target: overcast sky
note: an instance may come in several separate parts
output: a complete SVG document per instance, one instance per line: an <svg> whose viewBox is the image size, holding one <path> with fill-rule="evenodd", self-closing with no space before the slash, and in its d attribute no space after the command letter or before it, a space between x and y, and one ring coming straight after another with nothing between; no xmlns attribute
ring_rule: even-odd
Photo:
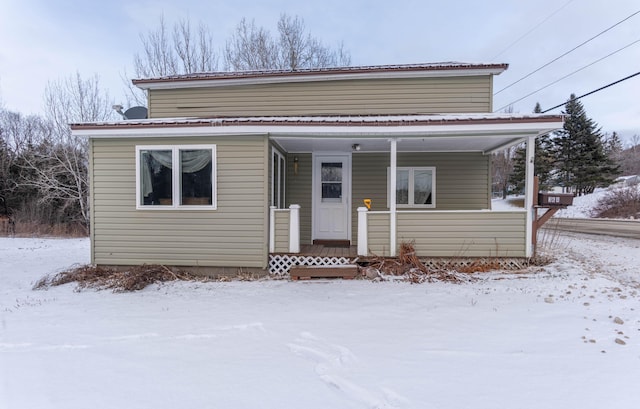
<svg viewBox="0 0 640 409"><path fill-rule="evenodd" d="M141 49L140 34L156 28L162 13L169 24L183 18L208 24L220 48L243 16L275 31L275 23L282 12L303 17L309 32L328 45L337 45L341 40L352 57L352 65L367 65L459 61L464 62L505 62L510 69L495 78L494 91L498 91L634 13L640 10L639 0L541 0L531 1L511 0L461 1L397 0L393 1L335 0L312 1L296 0L263 1L257 0L127 0L94 1L80 0L0 0L0 104L7 109L24 113L41 113L43 91L48 81L67 77L77 71L85 78L98 73L102 85L116 102L124 102L122 77L132 70L133 55ZM556 80L640 39L640 13L561 59L495 96L494 108L498 109ZM530 113L538 100L545 109L566 101L571 93L580 95L640 71L640 41L625 49L534 95L513 104L514 112ZM581 100L590 116L607 132L618 131L628 140L635 134L640 135L640 75Z"/></svg>

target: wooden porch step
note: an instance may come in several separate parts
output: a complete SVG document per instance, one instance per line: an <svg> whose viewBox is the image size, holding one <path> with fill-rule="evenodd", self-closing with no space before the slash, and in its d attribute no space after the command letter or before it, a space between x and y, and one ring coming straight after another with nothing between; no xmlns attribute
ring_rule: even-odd
<svg viewBox="0 0 640 409"><path fill-rule="evenodd" d="M358 266L349 264L350 265L330 266L294 266L290 268L289 273L292 280L306 280L314 278L331 278L354 279L358 274Z"/></svg>
<svg viewBox="0 0 640 409"><path fill-rule="evenodd" d="M314 245L319 245L327 247L342 247L349 248L351 244L349 240L326 240L316 239L312 241Z"/></svg>

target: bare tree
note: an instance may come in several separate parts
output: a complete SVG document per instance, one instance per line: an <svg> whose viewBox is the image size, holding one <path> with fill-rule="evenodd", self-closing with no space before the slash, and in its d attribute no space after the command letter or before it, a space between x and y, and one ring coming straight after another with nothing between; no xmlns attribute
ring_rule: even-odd
<svg viewBox="0 0 640 409"><path fill-rule="evenodd" d="M143 50L142 54L136 53L134 57L134 73L140 77L153 77L200 72L212 71L217 69L217 56L214 50L212 36L208 27L200 22L197 31L192 30L190 21L184 20L175 23L171 32L167 26L163 17L161 17L159 25L156 29L141 35Z"/></svg>
<svg viewBox="0 0 640 409"><path fill-rule="evenodd" d="M318 39L307 33L303 19L282 14L277 23L277 35L273 36L269 30L243 18L238 24L223 48L225 70L235 71L277 69L289 70L341 66L345 66L351 63L350 55L341 43L334 49L325 45ZM170 28L162 16L157 28L141 35L142 52L134 55L133 75L138 78L145 78L216 71L218 66L218 59L210 29L207 25L200 23L197 30L193 30L188 20L181 20ZM146 105L146 94L132 85L125 71L123 77L129 104Z"/></svg>
<svg viewBox="0 0 640 409"><path fill-rule="evenodd" d="M162 16L156 29L140 35L142 46L142 52L134 54L134 75L138 78L144 78L212 71L217 70L218 62L218 57L214 47L213 38L207 25L200 23L194 31L189 20L180 20L170 29ZM144 92L133 86L125 73L124 79L127 89L127 97L136 105L146 105L146 96Z"/></svg>
<svg viewBox="0 0 640 409"><path fill-rule="evenodd" d="M640 150L640 135L636 134L635 134L630 138L631 140L631 149L635 152L636 150Z"/></svg>
<svg viewBox="0 0 640 409"><path fill-rule="evenodd" d="M178 59L180 72L185 73L205 72L217 70L217 55L214 51L213 46L213 39L208 27L200 23L196 32L192 33L189 20L182 20L174 26L173 37L174 48Z"/></svg>
<svg viewBox="0 0 640 409"><path fill-rule="evenodd" d="M68 124L78 122L105 121L112 118L111 102L107 92L100 89L99 79L96 75L85 80L77 73L65 79L49 82L45 90L45 105L46 119L51 127L51 136L24 158L25 175L19 184L37 189L39 193L39 202L48 204L55 203L60 205L61 209L86 226L89 226L88 185L88 140L72 135Z"/></svg>
<svg viewBox="0 0 640 409"><path fill-rule="evenodd" d="M349 53L344 49L343 42L335 50L323 45L321 41L307 33L305 28L304 21L298 16L292 17L282 13L278 22L280 63L280 68L294 70L301 68L317 68L349 65L351 61Z"/></svg>
<svg viewBox="0 0 640 409"><path fill-rule="evenodd" d="M237 26L235 32L227 42L225 50L225 69L230 70L242 71L251 70L262 70L272 68L277 68L278 54L278 50L277 45L268 30L262 27L257 27L254 21L248 24L244 17Z"/></svg>
<svg viewBox="0 0 640 409"><path fill-rule="evenodd" d="M277 24L278 35L275 39L265 27L256 27L255 20L248 23L246 19L241 20L231 38L227 41L225 51L225 69L230 70L258 70L271 69L294 70L308 68L316 68L331 67L351 64L350 56L341 43L336 50L324 45L321 41L307 33L303 19L297 16L293 17L282 13Z"/></svg>

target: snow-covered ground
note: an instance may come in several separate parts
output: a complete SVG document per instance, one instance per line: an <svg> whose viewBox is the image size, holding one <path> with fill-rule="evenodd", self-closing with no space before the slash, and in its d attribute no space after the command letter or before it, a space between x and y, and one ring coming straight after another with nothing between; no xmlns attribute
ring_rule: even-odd
<svg viewBox="0 0 640 409"><path fill-rule="evenodd" d="M588 218L592 217L591 212L592 210L598 203L610 190L606 188L597 188L593 193L581 196L574 197L573 201L573 205L559 211L558 211L554 217L579 218Z"/></svg>
<svg viewBox="0 0 640 409"><path fill-rule="evenodd" d="M0 408L94 408L456 408L637 408L640 401L640 241L605 237L554 234L543 240L559 258L553 264L524 273L489 273L465 284L437 283L414 285L400 282L338 281L289 282L282 280L248 282L174 283L155 285L133 294L91 290L75 293L73 283L43 291L31 291L32 284L43 275L88 260L88 240L22 239L0 238Z"/></svg>
<svg viewBox="0 0 640 409"><path fill-rule="evenodd" d="M637 178L637 176L627 176L619 178L620 182L614 184L607 188L596 188L593 193L581 196L574 197L572 206L570 206L557 212L553 217L574 218L588 218L592 217L592 211L603 197L613 190L618 189L640 189L640 184L625 184L625 181L632 178ZM523 206L524 196L510 196L505 199L492 199L492 210L509 210L522 209Z"/></svg>

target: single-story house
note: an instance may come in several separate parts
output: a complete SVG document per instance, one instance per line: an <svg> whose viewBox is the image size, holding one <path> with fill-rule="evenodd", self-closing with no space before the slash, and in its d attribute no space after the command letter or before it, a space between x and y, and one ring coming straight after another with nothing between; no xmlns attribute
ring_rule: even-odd
<svg viewBox="0 0 640 409"><path fill-rule="evenodd" d="M412 241L420 257L476 257L527 258L533 255L533 146L534 138L562 127L561 115L492 113L493 77L507 69L507 64L437 63L431 64L346 67L316 69L202 73L132 80L134 84L148 92L148 119L72 124L72 132L90 140L91 253L94 264L116 266L150 263L199 268L209 271L274 269L272 256L302 258L315 247L350 246L357 255L395 256L401 242ZM510 211L491 210L491 153L526 141L528 162L525 209Z"/></svg>

